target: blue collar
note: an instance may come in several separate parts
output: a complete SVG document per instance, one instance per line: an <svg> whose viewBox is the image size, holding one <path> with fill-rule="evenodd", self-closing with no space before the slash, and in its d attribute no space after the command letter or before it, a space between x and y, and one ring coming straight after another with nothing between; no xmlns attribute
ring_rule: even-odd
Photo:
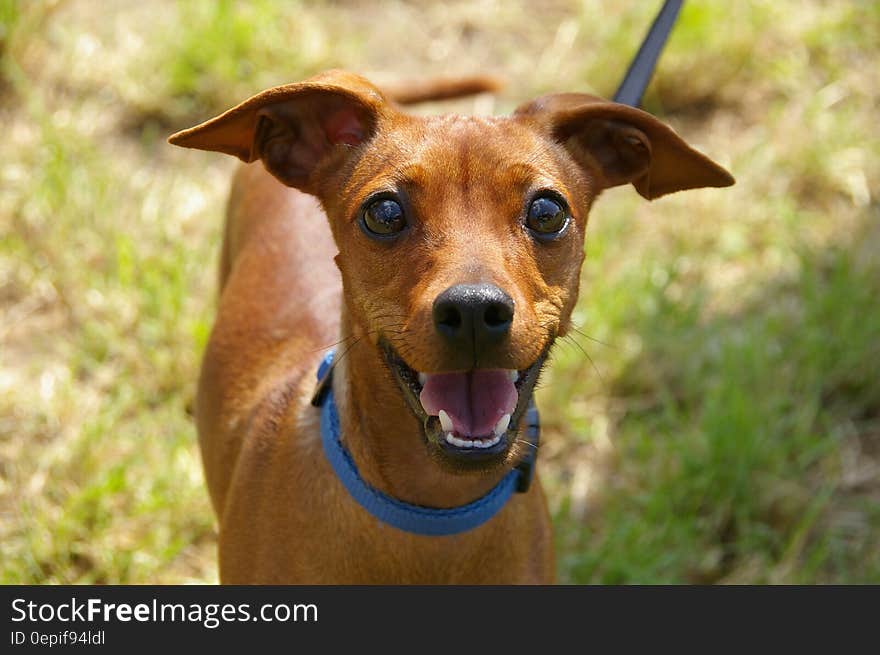
<svg viewBox="0 0 880 655"><path fill-rule="evenodd" d="M400 501L374 488L361 478L350 454L341 443L339 419L332 393L331 378L334 352L329 351L318 369L318 386L311 403L321 408L320 427L324 453L338 477L353 499L377 519L396 528L415 534L430 536L452 535L478 527L496 515L514 493L527 491L531 479L539 437L538 409L531 403L526 416L528 440L536 446L529 450L525 459L512 470L486 495L466 505L445 509L429 508Z"/></svg>

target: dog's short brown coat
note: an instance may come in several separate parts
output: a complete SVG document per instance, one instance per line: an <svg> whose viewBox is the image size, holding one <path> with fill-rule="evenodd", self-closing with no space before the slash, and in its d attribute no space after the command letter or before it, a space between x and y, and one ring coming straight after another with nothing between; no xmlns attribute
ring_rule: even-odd
<svg viewBox="0 0 880 655"><path fill-rule="evenodd" d="M309 403L322 350L337 341L340 354L333 382L344 442L368 483L403 501L433 507L450 507L470 502L490 490L523 453L518 441L491 470L465 474L440 465L425 445L421 427L390 374L379 345L384 338L417 371L441 372L469 366L436 335L431 313L433 299L452 284L488 282L508 293L517 307L507 343L475 364L486 368L525 369L567 329L577 295L587 217L592 203L604 188L630 183L648 200L682 189L733 184L731 176L646 112L582 94L558 94L539 98L506 117L418 116L407 115L364 78L332 70L303 82L270 89L206 123L172 136L172 144L233 154L248 163L236 173L229 205L221 265L221 294L216 322L205 354L197 398L197 422L207 481L220 525L220 574L224 583L546 583L554 580L554 556L548 511L539 480L482 527L451 537L414 536L378 522L349 497L321 452L318 411ZM359 208L372 193L405 188L411 229L393 244L372 239L358 226ZM523 204L536 189L552 189L567 200L572 220L564 236L547 244L535 241L522 226Z"/></svg>

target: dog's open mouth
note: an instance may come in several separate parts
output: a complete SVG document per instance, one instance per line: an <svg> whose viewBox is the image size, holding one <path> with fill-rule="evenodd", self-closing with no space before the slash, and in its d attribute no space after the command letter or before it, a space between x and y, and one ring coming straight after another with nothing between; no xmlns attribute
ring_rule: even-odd
<svg viewBox="0 0 880 655"><path fill-rule="evenodd" d="M425 438L434 451L459 466L483 467L504 461L511 448L522 416L528 408L533 390L546 356L546 351L531 365L524 370L502 369L477 369L461 372L437 373L422 373L411 369L386 341L383 348L388 365L395 377L409 406L423 425Z"/></svg>

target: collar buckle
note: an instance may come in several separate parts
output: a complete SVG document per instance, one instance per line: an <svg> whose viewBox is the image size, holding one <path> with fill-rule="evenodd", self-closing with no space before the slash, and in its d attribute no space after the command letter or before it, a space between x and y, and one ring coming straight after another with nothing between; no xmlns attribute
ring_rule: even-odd
<svg viewBox="0 0 880 655"><path fill-rule="evenodd" d="M540 437L540 420L538 411L533 399L532 399L526 413L526 442L530 444L531 448L522 459L515 467L519 474L516 487L516 493L525 493L529 488L533 477Z"/></svg>
<svg viewBox="0 0 880 655"><path fill-rule="evenodd" d="M333 359L334 351L330 351L323 359L317 371L317 382L310 402L313 407L321 407L332 385Z"/></svg>

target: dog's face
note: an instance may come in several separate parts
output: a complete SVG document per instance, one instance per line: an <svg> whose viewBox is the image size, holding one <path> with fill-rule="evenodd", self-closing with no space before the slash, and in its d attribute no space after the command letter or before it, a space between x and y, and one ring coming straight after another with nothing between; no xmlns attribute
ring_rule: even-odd
<svg viewBox="0 0 880 655"><path fill-rule="evenodd" d="M340 252L337 262L341 270L349 316L364 336L381 349L403 396L423 427L428 445L443 463L480 469L514 455L511 445L550 345L565 330L576 299L587 215L595 189L561 146L544 137L524 118L422 117L391 116L352 162L343 179L342 193L323 196Z"/></svg>
<svg viewBox="0 0 880 655"><path fill-rule="evenodd" d="M452 470L486 469L519 457L515 436L554 338L566 333L577 295L587 217L593 200L604 188L631 182L648 199L688 187L729 185L733 180L724 170L686 145L673 132L644 112L580 94L546 96L522 107L510 117L413 117L397 111L366 80L334 71L304 83L267 91L212 121L171 138L177 144L232 153L247 161L259 158L280 181L319 196L325 209L338 247L346 307L353 332L379 349L408 406L422 425L426 443L439 462Z"/></svg>

